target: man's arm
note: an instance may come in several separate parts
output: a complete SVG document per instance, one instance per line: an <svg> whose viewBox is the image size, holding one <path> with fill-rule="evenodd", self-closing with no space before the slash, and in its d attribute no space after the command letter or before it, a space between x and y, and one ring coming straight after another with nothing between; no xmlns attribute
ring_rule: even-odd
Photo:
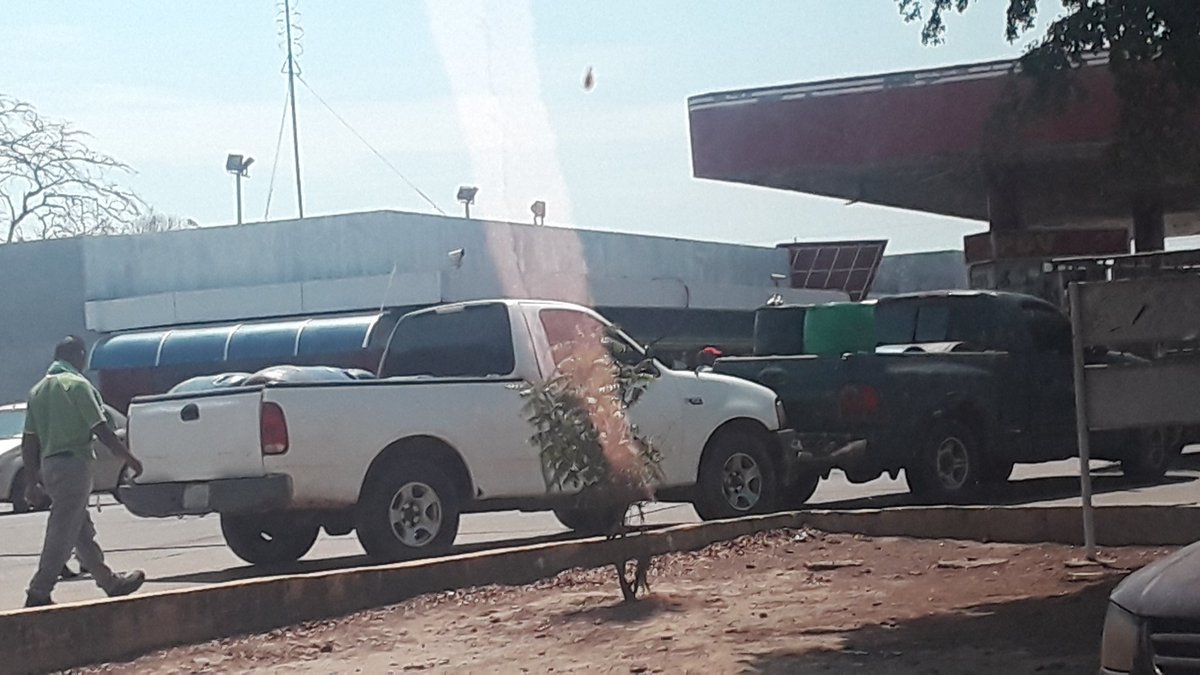
<svg viewBox="0 0 1200 675"><path fill-rule="evenodd" d="M37 484L41 482L40 468L40 460L41 446L38 437L32 433L27 432L22 435L21 451L24 469L27 477L26 484L31 485Z"/></svg>
<svg viewBox="0 0 1200 675"><path fill-rule="evenodd" d="M92 433L117 457L123 460L133 472L134 477L140 476L143 471L143 465L129 450L125 444L116 434L105 420L92 427Z"/></svg>
<svg viewBox="0 0 1200 675"><path fill-rule="evenodd" d="M28 504L38 506L44 505L46 494L41 484L42 480L40 469L41 444L36 434L28 431L22 435L21 452L26 476L24 498ZM16 495L11 495L14 500Z"/></svg>

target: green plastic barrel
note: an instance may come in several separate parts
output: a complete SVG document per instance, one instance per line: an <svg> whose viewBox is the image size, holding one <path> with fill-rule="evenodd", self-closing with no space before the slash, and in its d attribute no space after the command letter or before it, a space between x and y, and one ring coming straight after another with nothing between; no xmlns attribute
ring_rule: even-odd
<svg viewBox="0 0 1200 675"><path fill-rule="evenodd" d="M874 314L874 303L832 303L811 307L805 313L803 334L805 353L819 355L838 355L850 352L873 352L876 345Z"/></svg>

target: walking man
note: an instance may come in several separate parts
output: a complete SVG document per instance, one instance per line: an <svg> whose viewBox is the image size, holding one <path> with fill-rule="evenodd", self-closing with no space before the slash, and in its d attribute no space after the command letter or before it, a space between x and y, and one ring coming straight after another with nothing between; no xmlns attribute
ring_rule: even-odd
<svg viewBox="0 0 1200 675"><path fill-rule="evenodd" d="M29 476L27 495L34 504L43 491L52 500L38 568L27 589L26 608L52 605L51 593L73 550L83 566L89 570L98 586L112 598L127 595L139 589L146 578L143 571L116 574L105 564L102 550L95 540L95 529L86 509L93 486L93 435L97 438L130 468L135 476L143 472L141 463L115 434L104 411L101 395L81 373L86 364L86 350L81 338L70 336L55 347L54 361L47 373L30 392L22 441L22 457Z"/></svg>

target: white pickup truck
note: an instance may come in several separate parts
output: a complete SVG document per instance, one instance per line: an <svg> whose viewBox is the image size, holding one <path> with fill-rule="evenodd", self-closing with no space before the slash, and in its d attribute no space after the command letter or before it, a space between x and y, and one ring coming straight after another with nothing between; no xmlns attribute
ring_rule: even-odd
<svg viewBox="0 0 1200 675"><path fill-rule="evenodd" d="M774 392L755 383L712 373L673 370L648 357L640 347L596 313L579 306L549 301L499 300L446 305L405 315L395 326L375 378L329 382L285 382L134 399L129 412L130 446L146 465L144 474L121 490L121 501L136 515L151 517L220 513L223 535L233 552L250 563L264 564L294 561L309 551L321 527L334 536L355 532L369 556L391 560L440 554L453 545L461 512L553 509L567 527L586 528L590 518L561 492L548 492L539 451L530 441L534 428L527 419L517 382L542 380L555 372L551 345L587 333L625 342L614 358L633 359L656 375L629 415L640 431L662 449L660 497L692 501L703 518L715 518L765 512L805 501L816 483L801 476L782 409Z"/></svg>

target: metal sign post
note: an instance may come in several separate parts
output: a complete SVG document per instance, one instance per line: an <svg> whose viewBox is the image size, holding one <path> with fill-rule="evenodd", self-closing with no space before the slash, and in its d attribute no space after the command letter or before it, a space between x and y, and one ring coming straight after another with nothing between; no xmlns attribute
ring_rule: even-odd
<svg viewBox="0 0 1200 675"><path fill-rule="evenodd" d="M1097 560L1092 497L1092 485L1090 473L1090 439L1087 400L1087 389L1085 379L1085 346L1081 316L1081 301L1078 282L1069 284L1068 294L1072 332L1073 373L1076 416L1077 443L1079 451L1080 476L1085 555L1087 559L1093 561Z"/></svg>

